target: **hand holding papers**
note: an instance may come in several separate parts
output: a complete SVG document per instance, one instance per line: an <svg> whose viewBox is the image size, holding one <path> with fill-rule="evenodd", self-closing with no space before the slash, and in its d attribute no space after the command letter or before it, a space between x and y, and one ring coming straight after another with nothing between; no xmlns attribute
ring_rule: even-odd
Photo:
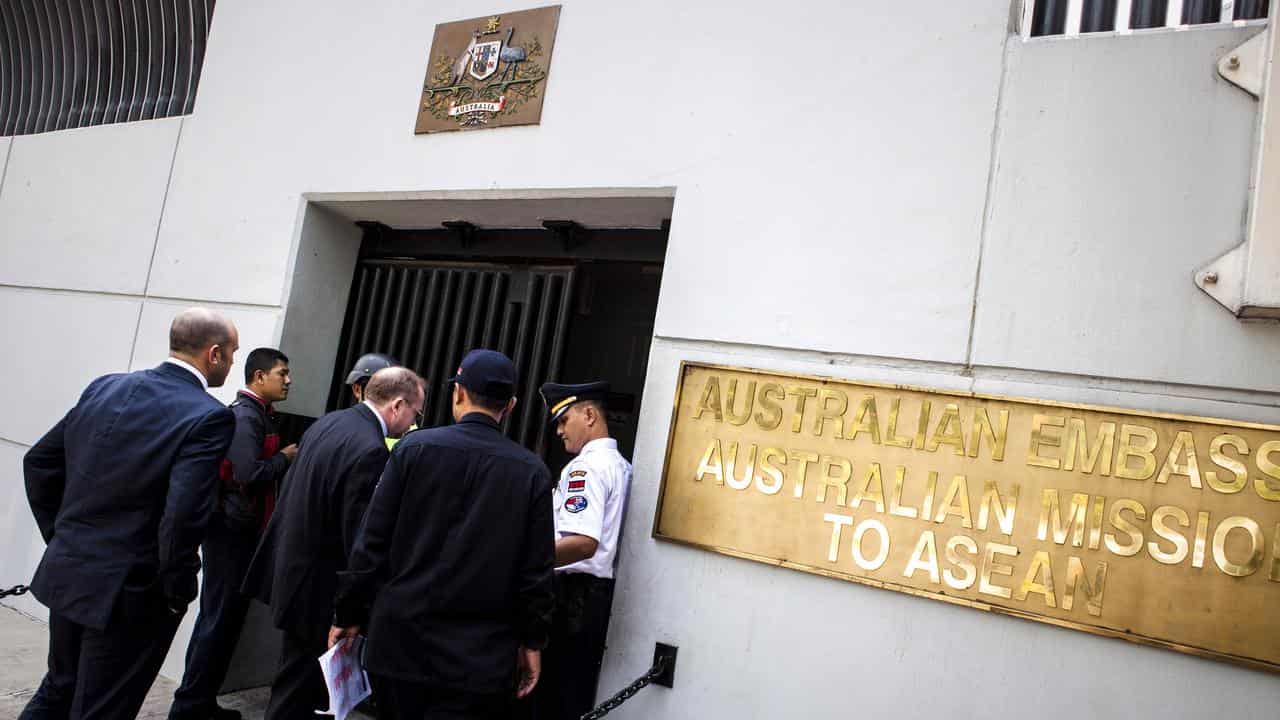
<svg viewBox="0 0 1280 720"><path fill-rule="evenodd" d="M336 720L345 720L348 714L363 700L371 694L368 678L361 665L361 658L364 638L356 638L337 642L319 659L329 697L329 709L320 714L333 715Z"/></svg>

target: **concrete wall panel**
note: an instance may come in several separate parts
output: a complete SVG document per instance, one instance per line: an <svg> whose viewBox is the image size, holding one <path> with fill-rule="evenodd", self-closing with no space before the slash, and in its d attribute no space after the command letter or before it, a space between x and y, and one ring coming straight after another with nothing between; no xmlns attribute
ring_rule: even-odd
<svg viewBox="0 0 1280 720"><path fill-rule="evenodd" d="M416 136L411 131L434 23L476 15L475 6L455 0L373 13L349 3L228 3L218 8L195 115L185 125L151 287L152 294L268 304L281 303L300 192L679 185L659 333L788 346L957 361L963 358L1007 13L1003 0L937 5L925 14L902 4L851 5L830 0L789 8L783 23L776 8L742 8L728 13L717 3L577 3L563 7L542 126ZM811 46L816 37L832 42L830 54L813 61Z"/></svg>
<svg viewBox="0 0 1280 720"><path fill-rule="evenodd" d="M311 205L305 211L290 287L290 291L280 347L291 359L291 372L294 382L290 400L281 406L281 410L316 417L324 413L327 400L362 233L354 224L325 209Z"/></svg>
<svg viewBox="0 0 1280 720"><path fill-rule="evenodd" d="M132 337L138 318L139 302L131 299L71 293L59 293L0 287L0 336L6 339L6 352L0 354L0 376L10 380L9 399L15 411L0 413L0 439L31 445L60 419L75 403L87 383L99 375L121 371L128 366Z"/></svg>
<svg viewBox="0 0 1280 720"><path fill-rule="evenodd" d="M131 293L143 293L181 122L180 118L104 126L19 137L14 142L0 199L0 268L0 284Z"/></svg>
<svg viewBox="0 0 1280 720"><path fill-rule="evenodd" d="M1243 324L1193 285L1192 272L1242 240L1257 102L1215 75L1216 59L1258 30L1200 29L1193 32L1013 44L1000 136L990 235L985 250L975 334L974 364L1188 384L1280 391L1280 333L1274 325Z"/></svg>
<svg viewBox="0 0 1280 720"><path fill-rule="evenodd" d="M7 589L15 584L29 584L45 548L26 498L22 470L22 458L28 447L0 440L0 522L4 522L0 529L0 588ZM47 619L47 609L29 594L21 597L4 599L5 604L42 619Z"/></svg>

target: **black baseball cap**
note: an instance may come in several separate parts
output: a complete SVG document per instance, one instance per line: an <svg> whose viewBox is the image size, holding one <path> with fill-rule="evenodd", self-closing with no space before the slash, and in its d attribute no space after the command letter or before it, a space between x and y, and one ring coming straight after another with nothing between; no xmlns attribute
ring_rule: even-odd
<svg viewBox="0 0 1280 720"><path fill-rule="evenodd" d="M512 361L502 352L484 349L476 349L467 353L454 376L449 378L449 383L459 383L468 390L487 397L506 400L515 395L516 373Z"/></svg>

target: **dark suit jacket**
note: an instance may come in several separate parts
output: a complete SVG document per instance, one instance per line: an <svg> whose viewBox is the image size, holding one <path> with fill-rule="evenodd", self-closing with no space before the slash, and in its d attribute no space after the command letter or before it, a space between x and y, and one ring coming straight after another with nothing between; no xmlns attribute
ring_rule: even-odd
<svg viewBox="0 0 1280 720"><path fill-rule="evenodd" d="M68 414L30 449L23 460L28 500L47 547L31 585L32 593L52 611L76 623L98 629L170 608L181 609L197 596L198 549L217 497L218 466L230 443L234 429L233 413L208 394L190 371L166 362L156 368L94 379Z"/></svg>
<svg viewBox="0 0 1280 720"><path fill-rule="evenodd" d="M413 432L397 445L372 499L336 604L339 625L366 625L369 640L365 657L368 671L436 686L484 694L508 693L513 689L517 646L540 649L546 644L552 606L553 527L550 473L539 458L507 438L488 416L475 412L455 425Z"/></svg>
<svg viewBox="0 0 1280 720"><path fill-rule="evenodd" d="M275 626L304 636L326 632L331 623L338 572L346 570L347 558L369 499L389 456L379 420L367 406L361 404L325 415L307 430L299 445L299 452L284 478L278 503L253 559L243 587L246 593L270 604Z"/></svg>
<svg viewBox="0 0 1280 720"><path fill-rule="evenodd" d="M251 534L255 539L265 523L264 519L272 512L277 489L289 465L288 457L278 452L280 448L279 437L276 431L274 411L259 398L241 389L230 407L236 418L235 434L223 465L223 485L221 489L221 511L228 526L239 533Z"/></svg>

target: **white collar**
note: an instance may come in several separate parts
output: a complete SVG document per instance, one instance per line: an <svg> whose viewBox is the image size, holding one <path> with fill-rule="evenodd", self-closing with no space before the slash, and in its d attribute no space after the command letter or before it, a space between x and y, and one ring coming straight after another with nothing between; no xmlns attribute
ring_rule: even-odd
<svg viewBox="0 0 1280 720"><path fill-rule="evenodd" d="M186 370L193 374L198 380L203 388L207 391L209 387L208 382L204 375L194 366L178 358L172 357L168 357L164 362L170 363Z"/></svg>
<svg viewBox="0 0 1280 720"><path fill-rule="evenodd" d="M585 444L579 454L585 454L593 450L617 450L617 441L611 437L598 438Z"/></svg>
<svg viewBox="0 0 1280 720"><path fill-rule="evenodd" d="M384 438L388 436L388 428L377 407L373 405L370 401L365 400L361 403L368 407L373 413L377 419L381 428Z"/></svg>

